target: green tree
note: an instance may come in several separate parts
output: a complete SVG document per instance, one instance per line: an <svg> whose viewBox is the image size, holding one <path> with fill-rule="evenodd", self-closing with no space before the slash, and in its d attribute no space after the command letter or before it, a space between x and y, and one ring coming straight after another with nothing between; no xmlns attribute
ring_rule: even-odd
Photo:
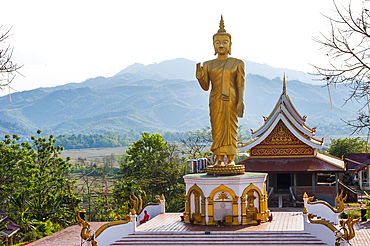
<svg viewBox="0 0 370 246"><path fill-rule="evenodd" d="M6 134L4 138L0 143L0 171L1 169L0 176L0 200L3 201L12 190L17 177L14 174L19 167L19 163L24 157L28 155L31 148L31 146L26 143L19 144L20 137L15 134L11 137Z"/></svg>
<svg viewBox="0 0 370 246"><path fill-rule="evenodd" d="M337 157L340 158L344 157L345 158L348 153L362 153L366 152L366 140L361 140L360 136L355 138L335 139L331 139L331 144L328 150L327 151L329 154Z"/></svg>
<svg viewBox="0 0 370 246"><path fill-rule="evenodd" d="M23 142L19 142L20 138L15 134L11 139L8 134L0 144L0 163L1 167L7 170L7 174L0 177L6 181L5 185L0 181L0 196L9 200L4 209L9 215L11 219L21 226L22 234L35 229L35 225L50 220L50 222L57 224L65 222L64 226L73 222L75 215L69 195L67 185L65 180L68 176L71 166L69 159L65 160L59 157L64 147L54 146L55 140L53 136L45 137L41 137L41 131L37 130L38 137L31 136L32 143ZM78 204L79 200L74 197L74 203ZM54 228L61 228L57 226Z"/></svg>
<svg viewBox="0 0 370 246"><path fill-rule="evenodd" d="M170 154L168 144L161 135L144 132L141 139L133 143L128 149L126 153L128 162L119 164L121 167L122 179L126 181L135 180L146 193L149 197L149 199L154 200L155 196L163 194L167 197L171 191L177 187L180 176L180 169L177 162L169 160Z"/></svg>

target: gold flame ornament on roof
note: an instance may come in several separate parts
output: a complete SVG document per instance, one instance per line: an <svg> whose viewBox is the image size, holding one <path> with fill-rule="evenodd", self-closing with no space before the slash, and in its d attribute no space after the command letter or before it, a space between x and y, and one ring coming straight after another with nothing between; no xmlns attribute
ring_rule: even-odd
<svg viewBox="0 0 370 246"><path fill-rule="evenodd" d="M283 92L286 96L286 80L285 75L284 73L283 84Z"/></svg>

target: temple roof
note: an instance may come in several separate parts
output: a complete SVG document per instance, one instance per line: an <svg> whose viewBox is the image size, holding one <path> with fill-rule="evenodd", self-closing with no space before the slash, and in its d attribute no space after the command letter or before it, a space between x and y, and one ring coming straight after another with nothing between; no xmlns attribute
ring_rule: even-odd
<svg viewBox="0 0 370 246"><path fill-rule="evenodd" d="M270 173L305 172L345 172L344 163L341 159L325 154L318 151L316 157L301 157L271 158L249 158L245 159L238 163L238 165L245 165L245 172L266 172Z"/></svg>
<svg viewBox="0 0 370 246"><path fill-rule="evenodd" d="M19 226L9 219L6 213L4 213L0 208L0 222L3 222L8 223L5 227L8 229L0 232L0 234L6 236L4 237L9 237L20 230L20 226Z"/></svg>
<svg viewBox="0 0 370 246"><path fill-rule="evenodd" d="M244 151L252 148L260 143L269 135L276 125L281 119L284 123L294 135L304 143L313 148L321 148L323 145L323 140L318 140L312 137L315 135L316 128L310 128L305 125L306 116L301 117L291 102L286 92L285 76L284 78L283 91L278 100L274 108L270 114L265 120L264 124L257 130L252 132L252 141L246 144L247 145L240 149Z"/></svg>
<svg viewBox="0 0 370 246"><path fill-rule="evenodd" d="M284 78L283 91L270 115L266 118L264 124L255 132L252 131L252 140L240 149L243 151L251 149L250 157L238 163L245 166L246 172L317 172L343 172L345 168L343 160L327 154L317 151L317 149L321 149L323 145L323 140L318 140L313 137L315 134L315 128L310 128L305 125L305 121L306 117L301 117L293 105L286 92L285 76Z"/></svg>
<svg viewBox="0 0 370 246"><path fill-rule="evenodd" d="M293 105L286 92L286 86L285 77L284 75L283 86L283 91L278 100L274 108L270 114L266 119L265 117L265 122L263 126L262 126L257 130L253 132L252 133L252 138L255 138L263 134L265 131L271 124L276 115L280 113L281 113L282 110L292 122L296 126L298 130L302 132L302 134L307 135L311 137L315 135L315 129L317 128L310 128L305 125L306 117L307 116L301 116L297 111Z"/></svg>

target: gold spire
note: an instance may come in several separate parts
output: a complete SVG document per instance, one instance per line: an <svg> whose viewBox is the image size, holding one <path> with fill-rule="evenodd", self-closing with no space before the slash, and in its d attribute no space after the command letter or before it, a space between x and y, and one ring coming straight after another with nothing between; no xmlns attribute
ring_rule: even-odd
<svg viewBox="0 0 370 246"><path fill-rule="evenodd" d="M305 192L303 196L303 198L308 198L308 196L306 192Z"/></svg>
<svg viewBox="0 0 370 246"><path fill-rule="evenodd" d="M231 42L231 36L230 34L226 32L224 24L224 22L222 14L221 13L221 18L219 26L219 29L216 34L213 35L213 40L215 36L218 35L225 35L229 36Z"/></svg>
<svg viewBox="0 0 370 246"><path fill-rule="evenodd" d="M224 29L224 23L222 14L221 14L220 27L219 25L220 29Z"/></svg>
<svg viewBox="0 0 370 246"><path fill-rule="evenodd" d="M283 93L286 94L286 85L285 74L284 72L283 85Z"/></svg>
<svg viewBox="0 0 370 246"><path fill-rule="evenodd" d="M226 34L226 30L224 29L225 25L224 27L224 22L222 14L221 13L221 18L219 26L219 30L218 30L217 34Z"/></svg>

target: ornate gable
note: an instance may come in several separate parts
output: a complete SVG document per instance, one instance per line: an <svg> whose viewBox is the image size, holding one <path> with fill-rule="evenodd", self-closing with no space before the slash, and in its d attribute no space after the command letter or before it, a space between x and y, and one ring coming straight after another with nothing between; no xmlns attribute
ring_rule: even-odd
<svg viewBox="0 0 370 246"><path fill-rule="evenodd" d="M259 144L251 149L251 157L299 157L314 156L315 152L313 148L304 143L293 134L280 119L275 127L267 137Z"/></svg>

